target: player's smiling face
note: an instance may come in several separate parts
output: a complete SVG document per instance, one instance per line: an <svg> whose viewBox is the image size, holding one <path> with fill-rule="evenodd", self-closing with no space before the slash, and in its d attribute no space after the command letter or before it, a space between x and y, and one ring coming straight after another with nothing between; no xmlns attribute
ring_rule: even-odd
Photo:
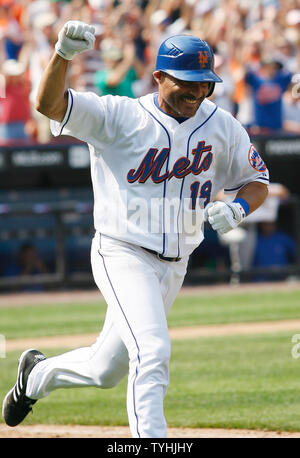
<svg viewBox="0 0 300 458"><path fill-rule="evenodd" d="M196 113L199 107L205 98L209 91L209 82L195 82L183 81L176 78L161 71L155 71L153 75L158 84L159 90L158 102L161 109L172 116L181 117L193 117Z"/></svg>

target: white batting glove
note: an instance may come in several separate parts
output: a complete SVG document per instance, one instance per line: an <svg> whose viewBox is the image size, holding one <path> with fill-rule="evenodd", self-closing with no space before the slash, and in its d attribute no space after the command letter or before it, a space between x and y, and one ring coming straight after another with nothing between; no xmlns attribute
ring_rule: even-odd
<svg viewBox="0 0 300 458"><path fill-rule="evenodd" d="M238 203L233 202L227 203L221 201L217 201L208 204L204 211L204 221L208 221L211 225L213 229L217 231L220 234L224 234L238 226L243 220L246 216L246 213L243 207Z"/></svg>
<svg viewBox="0 0 300 458"><path fill-rule="evenodd" d="M81 53L94 47L95 37L95 31L94 27L80 21L67 21L64 25L58 34L58 40L55 46L56 53L66 60L72 60L75 55Z"/></svg>

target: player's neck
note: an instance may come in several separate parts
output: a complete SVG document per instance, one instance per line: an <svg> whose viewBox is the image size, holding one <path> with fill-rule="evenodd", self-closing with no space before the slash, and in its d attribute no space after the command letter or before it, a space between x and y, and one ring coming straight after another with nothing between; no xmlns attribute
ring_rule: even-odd
<svg viewBox="0 0 300 458"><path fill-rule="evenodd" d="M160 106L158 98L158 94L156 92L154 95L154 102L158 109L167 115L173 118L180 123L184 122L185 121L190 118L179 116L177 116L169 113Z"/></svg>

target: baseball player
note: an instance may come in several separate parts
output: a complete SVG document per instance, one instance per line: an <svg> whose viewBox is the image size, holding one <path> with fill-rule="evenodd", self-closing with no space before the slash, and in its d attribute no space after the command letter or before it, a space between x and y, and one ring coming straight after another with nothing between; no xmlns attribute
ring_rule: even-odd
<svg viewBox="0 0 300 458"><path fill-rule="evenodd" d="M94 30L90 25L77 21L68 21L59 33L54 54L42 78L37 99L37 110L49 117L53 135L67 134L87 142L90 152L91 172L94 195L94 215L95 233L91 249L91 261L94 278L107 303L107 312L103 328L96 342L90 347L77 349L48 359L38 350L25 350L19 360L17 382L3 400L3 415L7 425L14 426L20 423L31 410L34 403L58 388L93 386L109 388L114 386L128 373L127 404L128 418L132 436L139 438L168 437L163 404L169 380L170 341L167 323L167 314L183 283L189 256L203 239L203 228L205 219L221 234L236 227L250 213L263 203L267 195L268 171L241 124L226 112L207 99L221 79L214 72L212 51L206 42L189 35L174 36L164 41L158 51L156 68L153 74L158 86L158 92L135 99L108 95L100 97L93 93L81 93L65 88L66 73L74 55L94 47ZM214 202L214 196L222 189L237 194L232 203Z"/></svg>

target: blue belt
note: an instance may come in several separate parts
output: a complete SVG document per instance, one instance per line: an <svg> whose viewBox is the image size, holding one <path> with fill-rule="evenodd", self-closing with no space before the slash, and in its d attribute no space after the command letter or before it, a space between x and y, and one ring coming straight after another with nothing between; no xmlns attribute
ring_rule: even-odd
<svg viewBox="0 0 300 458"><path fill-rule="evenodd" d="M143 247L146 251L154 255L159 259L164 261L173 262L177 262L181 260L183 258L179 257L166 257L159 253L153 250Z"/></svg>

